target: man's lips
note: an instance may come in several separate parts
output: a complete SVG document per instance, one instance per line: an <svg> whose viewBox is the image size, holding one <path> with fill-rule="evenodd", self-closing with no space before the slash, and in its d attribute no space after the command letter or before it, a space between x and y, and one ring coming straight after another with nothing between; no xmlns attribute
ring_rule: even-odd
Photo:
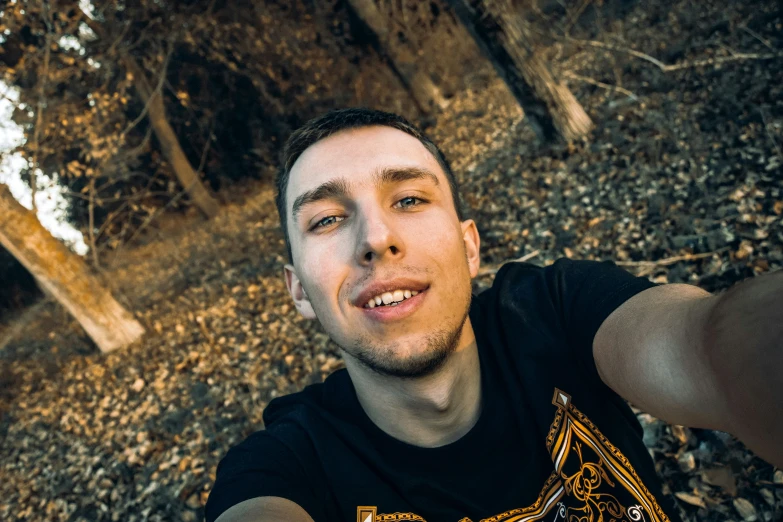
<svg viewBox="0 0 783 522"><path fill-rule="evenodd" d="M377 306L373 308L364 307L360 307L361 312L370 320L381 322L391 322L400 320L409 317L422 306L423 302L427 299L429 287L427 289L420 291L416 296L412 296L402 301L395 305L389 305Z"/></svg>
<svg viewBox="0 0 783 522"><path fill-rule="evenodd" d="M408 290L421 292L430 286L426 283L410 278L396 278L387 280L377 280L363 289L357 297L353 300L353 304L358 307L363 307L373 298L387 292L393 292L396 290Z"/></svg>

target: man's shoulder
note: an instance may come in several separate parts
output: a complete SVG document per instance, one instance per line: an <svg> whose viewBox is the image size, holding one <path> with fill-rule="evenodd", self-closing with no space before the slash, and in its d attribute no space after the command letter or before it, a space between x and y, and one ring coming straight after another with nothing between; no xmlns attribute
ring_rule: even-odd
<svg viewBox="0 0 783 522"><path fill-rule="evenodd" d="M540 265L525 261L510 261L503 264L497 271L496 279L504 280L507 278L530 278L560 274L579 276L586 276L592 271L616 266L610 261L603 261L580 259L574 259L563 257L547 263L544 265Z"/></svg>
<svg viewBox="0 0 783 522"><path fill-rule="evenodd" d="M270 401L263 413L264 428L253 433L230 449L225 460L243 465L255 458L266 458L270 455L298 455L324 423L324 416L329 415L333 408L332 403L339 399L340 389L344 387L347 376L343 368L331 374L324 382L309 385L300 391L281 396Z"/></svg>
<svg viewBox="0 0 783 522"><path fill-rule="evenodd" d="M307 423L314 416L318 417L333 411L345 402L343 397L351 391L351 381L344 368L331 373L324 382L309 385L300 391L281 396L270 401L263 413L263 420L267 430L273 429L285 429L286 425L293 423Z"/></svg>
<svg viewBox="0 0 783 522"><path fill-rule="evenodd" d="M511 261L502 265L498 270L489 293L496 293L502 297L510 292L516 297L522 292L530 293L534 297L542 297L548 294L555 295L560 297L569 295L586 285L590 286L600 282L609 291L613 284L622 285L630 279L637 279L611 261L581 260L566 258L559 258L553 262L543 266L527 262Z"/></svg>

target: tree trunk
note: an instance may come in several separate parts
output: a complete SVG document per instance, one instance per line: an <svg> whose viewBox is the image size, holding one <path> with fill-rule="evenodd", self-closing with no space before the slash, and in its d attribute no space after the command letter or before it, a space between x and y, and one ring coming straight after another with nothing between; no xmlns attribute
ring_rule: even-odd
<svg viewBox="0 0 783 522"><path fill-rule="evenodd" d="M130 55L125 55L122 60L128 70L133 76L134 86L148 108L148 116L163 153L171 164L177 179L194 203L204 214L208 218L214 217L219 209L219 204L211 195L191 165L183 151L173 130L166 117L165 108L161 94L158 90L151 87L144 73L135 61Z"/></svg>
<svg viewBox="0 0 783 522"><path fill-rule="evenodd" d="M392 66L410 92L418 108L425 113L430 113L434 109L443 109L449 104L441 92L426 72L422 70L413 51L409 46L397 41L390 29L388 21L375 4L373 0L347 0L355 13L378 38L382 53L386 55Z"/></svg>
<svg viewBox="0 0 783 522"><path fill-rule="evenodd" d="M521 105L529 122L539 138L548 141L555 139L558 135L568 141L580 138L589 132L593 125L591 120L569 89L554 76L548 66L535 51L529 32L522 17L514 12L512 0L448 0L458 17L466 27L483 53L491 62Z"/></svg>
<svg viewBox="0 0 783 522"><path fill-rule="evenodd" d="M102 352L108 352L129 345L144 334L144 328L128 311L123 308L89 271L85 263L48 232L40 223L34 214L17 202L6 185L0 183L0 242L37 280L43 289L67 309L83 327Z"/></svg>

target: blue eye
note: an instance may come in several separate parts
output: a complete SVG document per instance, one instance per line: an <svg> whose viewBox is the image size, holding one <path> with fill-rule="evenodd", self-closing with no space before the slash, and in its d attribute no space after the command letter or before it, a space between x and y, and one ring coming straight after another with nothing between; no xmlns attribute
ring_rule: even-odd
<svg viewBox="0 0 783 522"><path fill-rule="evenodd" d="M345 216L330 215L323 218L314 224L310 230L312 231L319 229L327 228L341 221L345 220ZM411 208L427 202L424 199L411 196L400 199L397 203L403 208Z"/></svg>
<svg viewBox="0 0 783 522"><path fill-rule="evenodd" d="M341 216L327 216L321 220L316 223L313 227L313 229L326 227L334 223L344 220L345 218ZM329 220L335 220L331 222L326 222Z"/></svg>
<svg viewBox="0 0 783 522"><path fill-rule="evenodd" d="M403 198L397 203L401 203L408 200L413 200L421 202L423 202L424 201L419 198L413 197L414 196L411 196ZM403 208L409 208L407 207L417 206L414 204L410 204L408 205L402 205Z"/></svg>

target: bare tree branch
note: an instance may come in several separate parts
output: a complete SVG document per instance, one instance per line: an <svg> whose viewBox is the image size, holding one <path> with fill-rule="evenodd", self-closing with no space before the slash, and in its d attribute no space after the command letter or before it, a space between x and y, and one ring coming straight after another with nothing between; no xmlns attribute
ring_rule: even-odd
<svg viewBox="0 0 783 522"><path fill-rule="evenodd" d="M635 274L640 277L648 276L654 272L656 268L673 264L684 261L690 261L712 257L728 250L729 246L710 252L698 254L688 254L670 257L654 261L616 261L617 266L636 267L642 269Z"/></svg>
<svg viewBox="0 0 783 522"><path fill-rule="evenodd" d="M777 52L779 50L772 46L769 41L765 39L760 35L745 25L739 28L743 30L749 34L760 42L772 51Z"/></svg>
<svg viewBox="0 0 783 522"><path fill-rule="evenodd" d="M509 262L525 262L539 255L541 252L540 250L536 250L516 259L505 261L496 265L492 265L483 269L481 269L477 275L478 277L483 276L496 274L501 267Z"/></svg>
<svg viewBox="0 0 783 522"><path fill-rule="evenodd" d="M126 135L144 119L147 115L155 93L162 93L162 88L165 81L166 73L173 50L173 45L169 45L169 48L165 57L159 73L158 81L153 90L143 95L147 98L144 106L140 114L134 120L129 123L120 135L120 143L124 140ZM141 87L145 87L145 84L141 84Z"/></svg>
<svg viewBox="0 0 783 522"><path fill-rule="evenodd" d="M579 75L570 71L566 71L561 74L567 77L587 83L607 90L620 92L635 100L638 100L638 96L631 91L619 86L607 84L593 79L591 78Z"/></svg>
<svg viewBox="0 0 783 522"><path fill-rule="evenodd" d="M195 172L199 173L203 171L202 170L205 164L207 155L210 149L212 140L214 136L213 134L215 127L217 118L215 114L212 119L212 120L204 148L203 148L199 165Z"/></svg>
<svg viewBox="0 0 783 522"><path fill-rule="evenodd" d="M94 215L95 193L95 179L93 176L90 180L89 189L88 214L88 235L90 243L90 250L95 268L100 268L97 249L96 247L94 229Z"/></svg>
<svg viewBox="0 0 783 522"><path fill-rule="evenodd" d="M667 64L647 54L628 48L593 40L584 40L569 38L569 40L585 45L628 54L649 62L655 65L663 72L669 72L698 67L714 65L737 61L752 60L767 60L779 58L783 58L783 52L779 52L763 54L757 53L737 53L731 56L717 57L699 60L681 62L674 64Z"/></svg>

